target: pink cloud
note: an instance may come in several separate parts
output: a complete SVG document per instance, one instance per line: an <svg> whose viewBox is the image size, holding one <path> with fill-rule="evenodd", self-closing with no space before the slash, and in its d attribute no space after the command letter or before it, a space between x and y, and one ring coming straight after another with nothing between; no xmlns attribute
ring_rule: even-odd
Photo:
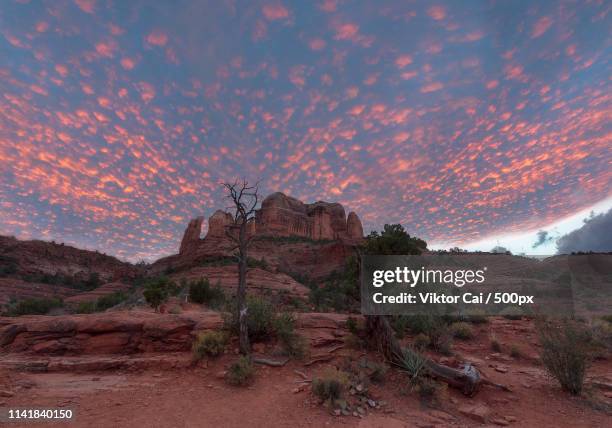
<svg viewBox="0 0 612 428"><path fill-rule="evenodd" d="M83 11L87 13L93 13L95 6L95 0L75 0L76 5Z"/></svg>
<svg viewBox="0 0 612 428"><path fill-rule="evenodd" d="M153 31L147 35L146 40L150 45L159 46L165 46L168 40L168 37L166 33L160 30L155 30Z"/></svg>
<svg viewBox="0 0 612 428"><path fill-rule="evenodd" d="M351 23L346 23L344 24L340 24L336 26L335 30L336 32L335 39L340 40L353 40L357 37L359 30L359 26L355 24Z"/></svg>
<svg viewBox="0 0 612 428"><path fill-rule="evenodd" d="M278 20L285 19L289 17L289 11L286 7L279 3L277 4L267 4L263 6L262 11L267 20Z"/></svg>
<svg viewBox="0 0 612 428"><path fill-rule="evenodd" d="M337 8L338 1L336 0L324 0L319 4L319 8L324 11L329 13L331 12L335 12Z"/></svg>
<svg viewBox="0 0 612 428"><path fill-rule="evenodd" d="M427 10L427 14L433 19L436 20L441 20L445 18L446 16L446 11L444 7L440 6L432 6Z"/></svg>
<svg viewBox="0 0 612 428"><path fill-rule="evenodd" d="M322 39L316 38L318 39L312 39L309 43L310 50L311 49L316 51L324 49L326 45L326 42Z"/></svg>
<svg viewBox="0 0 612 428"><path fill-rule="evenodd" d="M66 77L68 73L68 70L66 66L62 64L56 64L55 67L56 72L62 76L62 77Z"/></svg>
<svg viewBox="0 0 612 428"><path fill-rule="evenodd" d="M140 82L136 84L136 86L141 96L141 98L146 104L150 101L155 97L156 93L154 88L151 84L144 82Z"/></svg>
<svg viewBox="0 0 612 428"><path fill-rule="evenodd" d="M95 46L96 52L102 56L110 58L113 57L114 52L117 47L116 43L113 41L109 41L107 42L100 42Z"/></svg>
<svg viewBox="0 0 612 428"><path fill-rule="evenodd" d="M531 33L531 37L533 38L537 38L541 36L549 29L553 22L551 18L547 16L540 18L534 25Z"/></svg>
<svg viewBox="0 0 612 428"><path fill-rule="evenodd" d="M419 90L423 93L428 93L437 91L442 89L443 88L443 84L438 82L433 82L429 84L428 84L423 87Z"/></svg>
<svg viewBox="0 0 612 428"><path fill-rule="evenodd" d="M300 87L304 86L305 82L304 71L305 73L305 68L303 65L299 65L292 68L291 69L289 73L289 80L295 85Z"/></svg>
<svg viewBox="0 0 612 428"><path fill-rule="evenodd" d="M121 64L124 69L128 70L132 70L135 66L136 62L133 59L126 57L121 60Z"/></svg>
<svg viewBox="0 0 612 428"><path fill-rule="evenodd" d="M42 33L46 32L48 30L49 26L50 25L46 22L43 21L39 22L38 22L35 27L37 32Z"/></svg>
<svg viewBox="0 0 612 428"><path fill-rule="evenodd" d="M397 67L401 69L412 63L413 61L412 57L409 55L401 55L396 58L395 63Z"/></svg>

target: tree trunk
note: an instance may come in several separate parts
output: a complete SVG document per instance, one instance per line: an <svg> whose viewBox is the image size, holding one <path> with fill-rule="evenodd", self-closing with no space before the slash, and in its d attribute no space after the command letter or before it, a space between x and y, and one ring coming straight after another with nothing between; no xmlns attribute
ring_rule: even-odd
<svg viewBox="0 0 612 428"><path fill-rule="evenodd" d="M237 302L239 325L239 349L242 355L247 355L250 353L250 347L248 335L247 312L246 292L247 259L248 261L247 250L246 221L243 221L240 226L239 237L239 281L237 293Z"/></svg>

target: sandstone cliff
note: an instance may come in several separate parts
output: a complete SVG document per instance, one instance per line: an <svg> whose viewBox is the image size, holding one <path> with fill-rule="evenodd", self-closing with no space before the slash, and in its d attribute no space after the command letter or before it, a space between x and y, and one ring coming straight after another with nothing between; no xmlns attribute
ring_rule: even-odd
<svg viewBox="0 0 612 428"><path fill-rule="evenodd" d="M277 191L265 198L253 221L249 224L248 233L270 237L300 237L316 241L342 241L357 242L363 238L363 230L361 222L356 213L350 212L347 218L344 207L340 204L320 201L311 204L307 204ZM204 239L200 239L203 217L199 217L190 221L181 242L179 254L184 254L195 251L207 240L222 241L226 239L225 228L233 222L231 214L218 209L208 220L208 232Z"/></svg>

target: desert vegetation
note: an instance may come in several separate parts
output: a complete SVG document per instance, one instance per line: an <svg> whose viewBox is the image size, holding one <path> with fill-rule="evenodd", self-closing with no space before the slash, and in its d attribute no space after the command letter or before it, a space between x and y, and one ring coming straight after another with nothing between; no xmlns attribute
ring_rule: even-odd
<svg viewBox="0 0 612 428"><path fill-rule="evenodd" d="M542 348L540 357L549 374L557 380L563 389L575 395L580 394L582 390L590 356L589 351L590 333L585 326L573 320L565 319L560 321L554 320L540 320L537 325L539 340Z"/></svg>

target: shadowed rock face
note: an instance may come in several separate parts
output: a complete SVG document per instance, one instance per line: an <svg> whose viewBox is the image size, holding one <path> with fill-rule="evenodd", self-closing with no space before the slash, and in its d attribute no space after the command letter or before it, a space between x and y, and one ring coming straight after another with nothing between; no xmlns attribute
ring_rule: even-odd
<svg viewBox="0 0 612 428"><path fill-rule="evenodd" d="M360 220L356 213L352 212L348 214L347 223L347 233L350 239L358 239L363 237L363 228Z"/></svg>
<svg viewBox="0 0 612 428"><path fill-rule="evenodd" d="M198 245L200 238L201 228L204 218L202 217L198 217L191 220L188 225L184 233L181 243L179 251L180 254L183 254Z"/></svg>
<svg viewBox="0 0 612 428"><path fill-rule="evenodd" d="M225 238L225 228L232 223L233 217L229 213L219 210L217 210L209 219L209 228L207 233L206 238Z"/></svg>

